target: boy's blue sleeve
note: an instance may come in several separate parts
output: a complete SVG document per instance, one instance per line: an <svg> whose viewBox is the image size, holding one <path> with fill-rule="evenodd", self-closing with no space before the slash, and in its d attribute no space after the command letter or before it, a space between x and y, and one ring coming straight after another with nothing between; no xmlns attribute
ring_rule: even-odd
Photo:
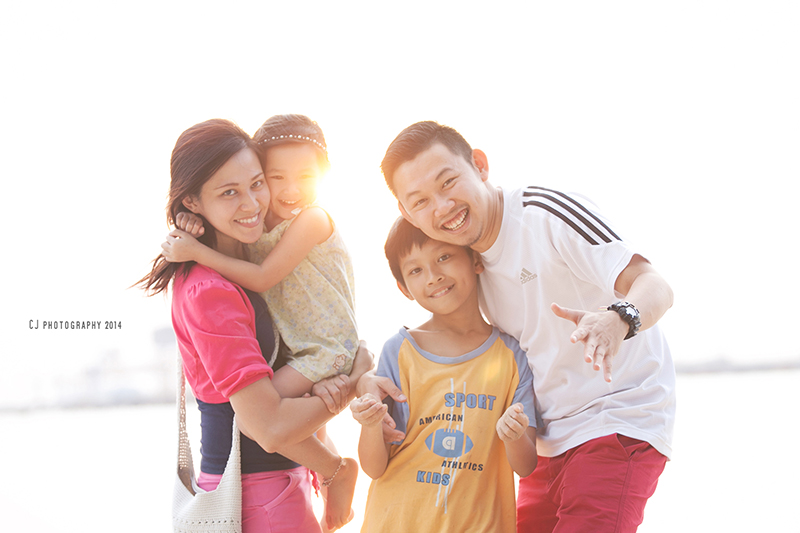
<svg viewBox="0 0 800 533"><path fill-rule="evenodd" d="M519 345L518 341L512 337L507 336L507 346L513 351L519 375L519 382L514 395L513 403L522 403L525 413L529 419L529 427L537 427L537 421L533 383L534 378L528 362L526 353Z"/></svg>
<svg viewBox="0 0 800 533"><path fill-rule="evenodd" d="M376 375L389 378L399 389L401 386L401 382L398 358L400 347L404 339L399 333L391 338L384 345L376 369ZM409 415L408 403L396 403L392 398L387 396L383 401L389 406L388 412L395 422L396 428L400 431L406 432ZM391 444L400 444L402 441L396 441ZM408 391L403 391L406 396Z"/></svg>

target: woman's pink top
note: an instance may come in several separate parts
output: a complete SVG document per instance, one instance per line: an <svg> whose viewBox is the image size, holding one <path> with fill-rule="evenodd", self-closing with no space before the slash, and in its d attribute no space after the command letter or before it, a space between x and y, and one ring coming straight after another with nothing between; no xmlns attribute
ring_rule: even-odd
<svg viewBox="0 0 800 533"><path fill-rule="evenodd" d="M172 302L172 321L179 349L182 356L186 378L197 398L208 403L227 403L231 395L264 377L272 377L273 371L262 355L256 336L255 312L245 292L237 285L227 280L212 269L196 264L185 278L180 273L174 278Z"/></svg>

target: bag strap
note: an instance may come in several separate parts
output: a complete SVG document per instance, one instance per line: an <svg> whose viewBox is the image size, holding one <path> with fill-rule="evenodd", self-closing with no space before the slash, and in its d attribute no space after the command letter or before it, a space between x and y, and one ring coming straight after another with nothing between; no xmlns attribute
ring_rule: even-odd
<svg viewBox="0 0 800 533"><path fill-rule="evenodd" d="M179 437L177 472L181 481L191 495L195 495L194 484L195 477L194 473L193 460L186 425L185 378L183 370L183 362L180 353L178 353L178 396L177 400L178 408L178 439Z"/></svg>
<svg viewBox="0 0 800 533"><path fill-rule="evenodd" d="M178 377L178 396L177 400L178 410L178 436L179 440L177 472L179 478L190 494L195 495L197 490L193 459L186 424L186 403L185 398L186 382L183 370L183 359L178 351L177 373ZM228 483L227 479L235 479L234 483L239 483L241 468L240 431L237 426L235 413L234 415L232 429L231 449L222 480L219 484Z"/></svg>

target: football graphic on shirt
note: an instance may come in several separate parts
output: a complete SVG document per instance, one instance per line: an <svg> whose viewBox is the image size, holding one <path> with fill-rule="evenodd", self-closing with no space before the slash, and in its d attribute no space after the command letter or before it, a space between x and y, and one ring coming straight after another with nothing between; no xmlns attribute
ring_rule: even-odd
<svg viewBox="0 0 800 533"><path fill-rule="evenodd" d="M442 457L447 457L451 458L458 457L470 451L473 446L471 439L461 431L453 429L438 429L426 438L425 442L427 447L436 454Z"/></svg>

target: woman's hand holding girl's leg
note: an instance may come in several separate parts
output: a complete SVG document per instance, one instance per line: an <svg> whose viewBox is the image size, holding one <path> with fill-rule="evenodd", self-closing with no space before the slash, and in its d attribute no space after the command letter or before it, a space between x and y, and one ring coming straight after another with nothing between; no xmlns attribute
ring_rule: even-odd
<svg viewBox="0 0 800 533"><path fill-rule="evenodd" d="M321 380L313 385L311 395L322 399L329 411L334 415L338 414L347 407L350 400L351 391L350 382L350 378L346 375L341 374Z"/></svg>

